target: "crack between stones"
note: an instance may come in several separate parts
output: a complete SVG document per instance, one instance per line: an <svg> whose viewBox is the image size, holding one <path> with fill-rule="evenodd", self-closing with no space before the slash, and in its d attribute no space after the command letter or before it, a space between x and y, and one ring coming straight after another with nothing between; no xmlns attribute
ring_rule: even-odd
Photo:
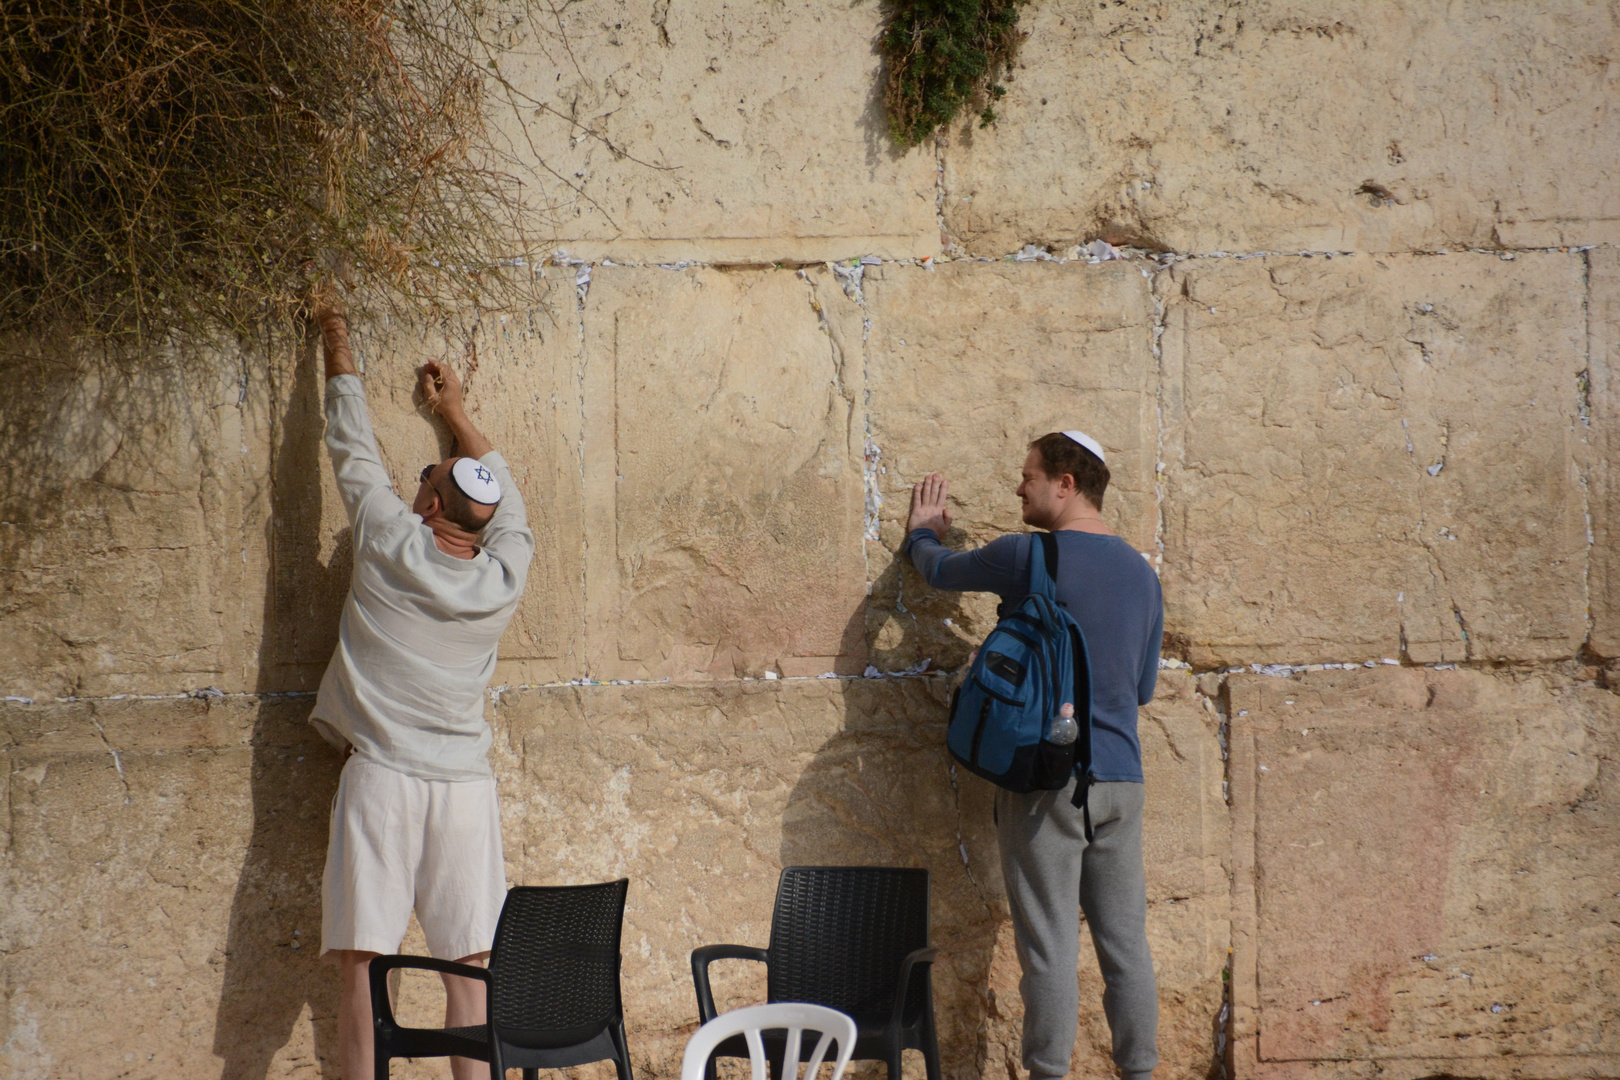
<svg viewBox="0 0 1620 1080"><path fill-rule="evenodd" d="M874 675L832 674L797 676L779 675L773 679L748 677L704 680L678 680L670 676L652 679L623 679L597 680L586 678L546 682L492 685L485 691L496 705L508 693L569 687L581 690L598 687L661 686L696 688L713 688L742 683L855 682L901 679L930 679L947 677L955 672L936 669L925 672L884 671ZM1387 658L1341 661L1220 664L1199 668L1171 658L1161 659L1161 670L1186 670L1193 676L1208 675L1256 674L1276 678L1332 670L1375 669L1388 666L1434 670L1498 670L1499 662L1472 658L1466 660L1403 663ZM89 704L123 701L176 701L197 698L238 701L314 699L317 691L190 691L161 693L123 693L111 695L76 695L35 698L19 695L0 695L0 704L26 706ZM1516 667L1554 669L1573 658L1520 662Z"/></svg>
<svg viewBox="0 0 1620 1080"><path fill-rule="evenodd" d="M1164 534L1165 525L1163 480L1166 468L1164 449L1166 428L1164 415L1165 369L1163 360L1162 337L1166 329L1166 308L1160 296L1158 286L1159 276L1169 272L1169 267L1162 267L1150 273L1145 271L1154 308L1150 346L1156 371L1155 394L1156 434L1154 476L1155 510L1155 570L1162 574L1165 553Z"/></svg>
<svg viewBox="0 0 1620 1080"><path fill-rule="evenodd" d="M581 484L582 503L588 488L586 470L586 368L588 360L584 312L585 297L576 288L574 309L577 338L578 358L575 369L575 377L578 406L578 424L577 455ZM580 535L581 542L579 580L581 605L579 619L579 646L583 652L589 631L589 531L581 528ZM585 665L586 655L579 656L581 668ZM585 508L581 505L581 514L583 518Z"/></svg>
<svg viewBox="0 0 1620 1080"><path fill-rule="evenodd" d="M129 805L131 801L131 790L124 770L119 752L113 747L108 739L104 728L98 717L92 712L91 721L101 742L111 756L120 782L124 790L124 805Z"/></svg>
<svg viewBox="0 0 1620 1080"><path fill-rule="evenodd" d="M1216 736L1222 759L1222 798L1226 805L1230 806L1230 718L1227 700L1227 679L1224 673L1219 676L1214 693L1207 693L1194 682L1194 693L1201 701L1204 707L1217 718ZM1168 742L1169 734L1166 728L1165 733Z"/></svg>
<svg viewBox="0 0 1620 1080"><path fill-rule="evenodd" d="M958 846L958 851L965 873L981 903L990 915L995 916L994 908L982 885L974 874L963 831L963 817L956 765L955 761L948 761L947 766L947 776L952 794L953 810L955 817L955 836Z"/></svg>
<svg viewBox="0 0 1620 1080"><path fill-rule="evenodd" d="M1523 254L1578 254L1584 256L1599 244L1574 246L1525 248L1474 248L1395 251L1367 251L1322 249L1190 252L1151 251L1123 246L1120 261L1150 263L1160 270L1185 261L1214 260L1245 260L1259 258L1326 258L1472 255L1491 256L1508 262ZM567 257L566 262L555 264L582 267L688 269L792 269L836 263L843 259L799 259L766 257L686 259L676 261L646 260L608 256L593 261ZM1046 261L1058 264L1083 263L1095 265L1105 261L1089 257L1054 256L1041 260L1018 260L1016 251L1001 256L967 255L952 240L941 257L882 259L883 265L920 266L949 262L994 264L1027 261ZM943 227L943 156L936 172L936 217ZM758 237L681 237L668 239L696 242L723 240L754 240ZM859 250L850 258L869 253L869 249ZM860 237L848 237L853 249ZM1041 247L1040 242L1025 246Z"/></svg>
<svg viewBox="0 0 1620 1080"><path fill-rule="evenodd" d="M1581 285L1581 304L1585 346L1585 367L1577 376L1577 416L1588 451L1578 471L1578 484L1581 494L1587 545L1582 574L1582 582L1586 613L1586 629L1581 652L1590 654L1595 628L1595 616L1592 603L1591 568L1596 546L1593 525L1589 474L1593 466L1592 443L1592 408L1593 334L1591 310L1591 262L1589 249L1580 252L1582 266ZM1600 444L1600 451L1607 450Z"/></svg>

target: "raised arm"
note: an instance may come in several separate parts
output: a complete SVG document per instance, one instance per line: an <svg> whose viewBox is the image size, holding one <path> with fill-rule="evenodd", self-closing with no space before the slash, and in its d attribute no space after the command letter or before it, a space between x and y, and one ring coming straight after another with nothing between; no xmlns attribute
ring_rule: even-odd
<svg viewBox="0 0 1620 1080"><path fill-rule="evenodd" d="M993 592L1004 597L1021 594L1027 586L1028 563L1020 558L1026 539L1020 535L1003 536L982 548L964 552L952 552L940 542L940 537L949 529L951 518L946 501L948 486L943 477L934 472L914 485L903 553L907 555L931 587L944 590Z"/></svg>
<svg viewBox="0 0 1620 1080"><path fill-rule="evenodd" d="M357 375L350 347L346 319L329 293L317 292L313 300L314 317L322 333L323 357L325 372L325 378L329 380L343 374Z"/></svg>
<svg viewBox="0 0 1620 1080"><path fill-rule="evenodd" d="M481 459L494 448L469 419L464 408L461 379L447 364L429 361L421 369L420 382L424 402L446 422L455 441L455 449L459 455Z"/></svg>
<svg viewBox="0 0 1620 1080"><path fill-rule="evenodd" d="M430 361L421 369L420 384L424 400L446 423L455 439L457 455L477 458L494 471L502 490L502 499L482 532L482 547L515 574L525 575L534 551L534 541L522 495L503 457L472 423L464 408L461 380L447 364Z"/></svg>
<svg viewBox="0 0 1620 1080"><path fill-rule="evenodd" d="M363 387L355 369L345 317L330 294L319 290L313 298L313 315L321 331L326 384L325 399L326 428L325 441L331 457L340 498L351 522L356 528L357 547L364 542L369 523L374 524L406 512L406 507L393 491L391 479L380 458L365 403Z"/></svg>

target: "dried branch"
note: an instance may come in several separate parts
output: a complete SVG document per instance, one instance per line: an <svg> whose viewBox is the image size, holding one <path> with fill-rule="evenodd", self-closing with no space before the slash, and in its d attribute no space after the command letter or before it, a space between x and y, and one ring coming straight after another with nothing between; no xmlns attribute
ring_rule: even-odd
<svg viewBox="0 0 1620 1080"><path fill-rule="evenodd" d="M246 333L269 313L294 311L315 281L340 271L372 303L411 314L442 315L457 309L514 307L534 302L533 264L549 232L551 207L524 187L529 172L495 149L488 124L495 58L554 9L542 0L512 0L498 9L479 0L18 0L0 9L0 334L57 325L113 341L138 342L170 334Z"/></svg>

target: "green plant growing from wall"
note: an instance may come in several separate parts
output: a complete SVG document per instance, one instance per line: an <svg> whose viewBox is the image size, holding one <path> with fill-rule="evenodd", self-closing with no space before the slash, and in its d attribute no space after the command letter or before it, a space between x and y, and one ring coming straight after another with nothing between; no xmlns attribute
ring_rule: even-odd
<svg viewBox="0 0 1620 1080"><path fill-rule="evenodd" d="M1017 29L1020 7L1028 0L893 0L887 25L880 39L880 51L888 63L884 98L893 139L902 147L914 146L956 117L962 108L982 96L981 127L995 121L994 103L1006 93L1001 81L1007 74L1025 35Z"/></svg>
<svg viewBox="0 0 1620 1080"><path fill-rule="evenodd" d="M561 21L543 0L491 5L478 0L19 0L0 9L0 332L36 332L48 325L107 341L139 344L175 332L245 331L270 313L294 311L316 279L336 272L389 310L431 314L524 302L533 290L533 229L546 227L546 206L535 190L545 171L497 150L489 132L489 107L498 92L516 107L499 65L504 47Z"/></svg>

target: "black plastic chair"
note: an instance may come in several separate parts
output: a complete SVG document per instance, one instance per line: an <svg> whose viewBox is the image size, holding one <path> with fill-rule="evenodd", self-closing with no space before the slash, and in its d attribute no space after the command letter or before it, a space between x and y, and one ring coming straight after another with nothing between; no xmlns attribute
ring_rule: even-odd
<svg viewBox="0 0 1620 1080"><path fill-rule="evenodd" d="M929 872L925 869L873 867L790 867L783 870L776 897L769 949L725 944L699 947L692 954L692 970L702 1023L717 1016L708 975L709 964L719 959L745 959L767 963L767 1002L797 1001L825 1005L850 1015L858 1024L854 1059L886 1061L890 1080L901 1080L903 1050L916 1049L924 1055L928 1080L941 1080L931 989L931 967L937 951L929 945ZM765 1044L774 1072L779 1073L786 1040L782 1033L766 1033ZM714 1056L749 1057L747 1045L739 1035L718 1045ZM712 1059L705 1075L714 1080Z"/></svg>
<svg viewBox="0 0 1620 1080"><path fill-rule="evenodd" d="M368 966L375 1031L375 1080L388 1080L390 1058L461 1056L489 1062L493 1080L504 1080L506 1068L522 1068L525 1080L536 1080L538 1068L553 1069L613 1059L620 1080L633 1080L624 1027L620 979L620 940L628 879L592 885L552 887L513 887L504 903L487 969L424 957L398 955L375 957ZM473 1027L430 1029L401 1027L395 1020L387 987L387 973L396 968L423 969L464 976L485 982L491 1023Z"/></svg>

